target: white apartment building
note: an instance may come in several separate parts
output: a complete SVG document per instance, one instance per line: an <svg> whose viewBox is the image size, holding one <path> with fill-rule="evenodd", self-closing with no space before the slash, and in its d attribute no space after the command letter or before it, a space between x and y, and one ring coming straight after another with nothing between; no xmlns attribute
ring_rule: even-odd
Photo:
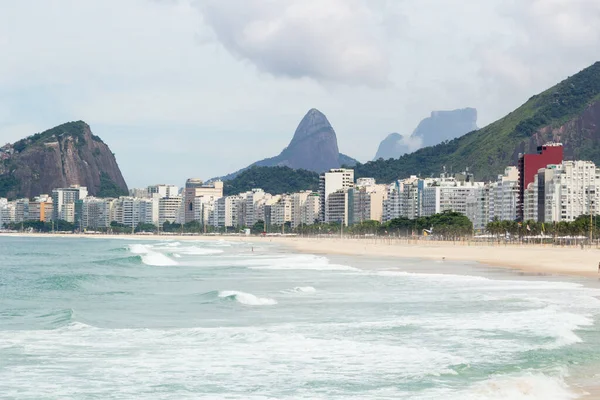
<svg viewBox="0 0 600 400"><path fill-rule="evenodd" d="M326 203L325 218L325 223L330 223L334 222L344 224L342 225L348 226L349 222L349 203L348 199L349 195L349 188L344 188L330 194Z"/></svg>
<svg viewBox="0 0 600 400"><path fill-rule="evenodd" d="M598 188L600 184L600 171L592 161L565 161L560 165L551 165L538 171L538 222L548 222L573 221L581 215L598 214L599 210L597 206L599 193Z"/></svg>
<svg viewBox="0 0 600 400"><path fill-rule="evenodd" d="M301 192L293 193L291 196L291 225L293 229L300 225L313 225L319 218L319 194L311 191L303 191Z"/></svg>
<svg viewBox="0 0 600 400"><path fill-rule="evenodd" d="M111 211L114 200L97 198L89 196L84 199L80 200L78 206L81 208L78 214L77 228L84 230L89 229L94 230L100 228L106 228L110 226L111 220Z"/></svg>
<svg viewBox="0 0 600 400"><path fill-rule="evenodd" d="M207 203L213 203L219 198L223 197L223 182L217 181L210 183L205 183L201 180L196 178L191 178L186 181L184 192L185 216L185 222L198 221L207 222L207 218L205 218L203 209ZM205 198L205 200L198 201L199 198Z"/></svg>
<svg viewBox="0 0 600 400"><path fill-rule="evenodd" d="M75 222L75 202L86 198L88 194L87 188L76 185L72 185L71 187L54 189L52 193L53 206L53 220L62 220L73 223Z"/></svg>
<svg viewBox="0 0 600 400"><path fill-rule="evenodd" d="M374 178L360 178L354 188L349 189L348 199L349 203L349 224L351 225L360 223L366 221L375 221L382 222L384 211L384 201L387 197L387 189L386 185L377 185Z"/></svg>
<svg viewBox="0 0 600 400"><path fill-rule="evenodd" d="M14 215L15 213L14 208L14 203L9 201L5 198L0 198L0 229L3 229L7 225L14 222Z"/></svg>
<svg viewBox="0 0 600 400"><path fill-rule="evenodd" d="M179 187L175 185L158 184L156 185L148 186L147 191L149 197L163 198L168 197L177 197L179 194ZM138 196L133 196L136 197Z"/></svg>
<svg viewBox="0 0 600 400"><path fill-rule="evenodd" d="M523 209L524 213L524 221L538 221L538 176L536 175L533 182L528 185L524 192L524 205Z"/></svg>
<svg viewBox="0 0 600 400"><path fill-rule="evenodd" d="M218 199L215 204L216 221L217 221L215 226L221 228L238 227L238 205L242 200L240 196L226 196Z"/></svg>
<svg viewBox="0 0 600 400"><path fill-rule="evenodd" d="M466 201L466 215L473 224L473 229L476 231L484 231L490 221L490 209L491 185L486 185L481 187L478 187L467 196Z"/></svg>
<svg viewBox="0 0 600 400"><path fill-rule="evenodd" d="M29 214L29 199L25 198L21 199L19 199L15 201L15 222L19 223L22 222L26 221L30 219Z"/></svg>
<svg viewBox="0 0 600 400"><path fill-rule="evenodd" d="M183 202L181 196L176 196L174 197L167 197L159 199L158 208L158 218L159 226L163 226L165 222L175 223L181 221L182 207Z"/></svg>
<svg viewBox="0 0 600 400"><path fill-rule="evenodd" d="M267 200L272 196L266 193L261 189L254 189L243 194L242 193L244 205L240 207L242 212L241 213L243 219L240 219L240 223L244 226L251 227L258 221L265 221L264 207Z"/></svg>
<svg viewBox="0 0 600 400"><path fill-rule="evenodd" d="M504 175L499 175L497 181L491 185L491 190L489 202L489 207L490 221L496 218L502 221L514 221L517 217L517 206L519 191L519 172L517 167L510 166L505 169Z"/></svg>
<svg viewBox="0 0 600 400"><path fill-rule="evenodd" d="M346 190L354 186L354 170L350 169L333 169L328 172L321 174L319 186L320 206L320 215L319 220L323 222L337 221L340 215L330 216L328 214L328 210L334 208L328 207L329 196L341 190Z"/></svg>
<svg viewBox="0 0 600 400"><path fill-rule="evenodd" d="M283 194L271 207L271 224L281 226L289 222L291 225L293 216L292 212L293 206L293 200L291 195Z"/></svg>

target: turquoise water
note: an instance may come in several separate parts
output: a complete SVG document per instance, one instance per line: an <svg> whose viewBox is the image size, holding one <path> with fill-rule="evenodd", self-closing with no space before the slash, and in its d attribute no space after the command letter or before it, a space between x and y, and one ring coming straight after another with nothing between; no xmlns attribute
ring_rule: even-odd
<svg viewBox="0 0 600 400"><path fill-rule="evenodd" d="M474 266L426 261L353 258L328 259L324 257L289 253L269 244L252 246L237 242L194 242L0 237L0 398L15 399L491 399L574 399L568 375L587 373L600 359L599 290L562 278L518 276ZM434 273L441 269L456 271L456 275Z"/></svg>

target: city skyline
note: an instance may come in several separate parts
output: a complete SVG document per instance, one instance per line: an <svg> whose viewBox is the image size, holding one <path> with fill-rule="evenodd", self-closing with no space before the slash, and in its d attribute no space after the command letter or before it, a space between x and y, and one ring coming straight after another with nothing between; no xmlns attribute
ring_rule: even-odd
<svg viewBox="0 0 600 400"><path fill-rule="evenodd" d="M432 111L472 106L479 110L481 127L509 112L543 89L591 64L600 57L599 2L588 0L573 2L539 0L526 3L440 1L403 3L329 0L297 2L272 1L268 10L262 2L217 2L205 0L135 0L127 3L108 1L38 3L28 0L4 4L0 21L0 50L8 56L0 69L0 142L11 142L71 120L84 120L113 148L128 183L133 187L147 185L146 176L154 176L159 181L181 181L191 174L206 179L232 172L259 159L277 154L287 144L304 112L315 106L327 114L337 132L341 151L364 162L372 158L380 141L391 132L407 134ZM456 25L466 14L471 23ZM337 14L336 23L324 23Z"/></svg>

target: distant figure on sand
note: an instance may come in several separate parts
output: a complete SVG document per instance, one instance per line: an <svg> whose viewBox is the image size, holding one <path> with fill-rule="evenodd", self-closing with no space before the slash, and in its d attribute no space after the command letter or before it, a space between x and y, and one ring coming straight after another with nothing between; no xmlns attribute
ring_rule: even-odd
<svg viewBox="0 0 600 400"><path fill-rule="evenodd" d="M598 272L600 275L600 263L599 261L598 268Z"/></svg>

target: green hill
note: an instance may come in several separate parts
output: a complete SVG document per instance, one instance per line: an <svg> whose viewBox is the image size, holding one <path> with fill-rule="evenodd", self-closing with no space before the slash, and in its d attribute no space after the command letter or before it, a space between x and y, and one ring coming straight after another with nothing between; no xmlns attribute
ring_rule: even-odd
<svg viewBox="0 0 600 400"><path fill-rule="evenodd" d="M241 172L233 179L224 181L224 195L234 195L248 191L258 187L268 193L275 194L290 193L305 190L310 190L317 191L319 183L319 174L315 172L300 169L296 170L286 167L261 167L255 166Z"/></svg>
<svg viewBox="0 0 600 400"><path fill-rule="evenodd" d="M383 183L417 174L423 176L438 175L444 166L455 171L460 171L468 168L480 179L493 179L509 165L516 165L519 153L534 152L538 146L550 141L561 141L565 146L565 157L572 159L585 159L600 163L600 61L542 93L532 97L523 105L505 117L483 128L453 140L435 146L422 149L397 159L379 160L355 166L355 176L360 177L373 177Z"/></svg>

